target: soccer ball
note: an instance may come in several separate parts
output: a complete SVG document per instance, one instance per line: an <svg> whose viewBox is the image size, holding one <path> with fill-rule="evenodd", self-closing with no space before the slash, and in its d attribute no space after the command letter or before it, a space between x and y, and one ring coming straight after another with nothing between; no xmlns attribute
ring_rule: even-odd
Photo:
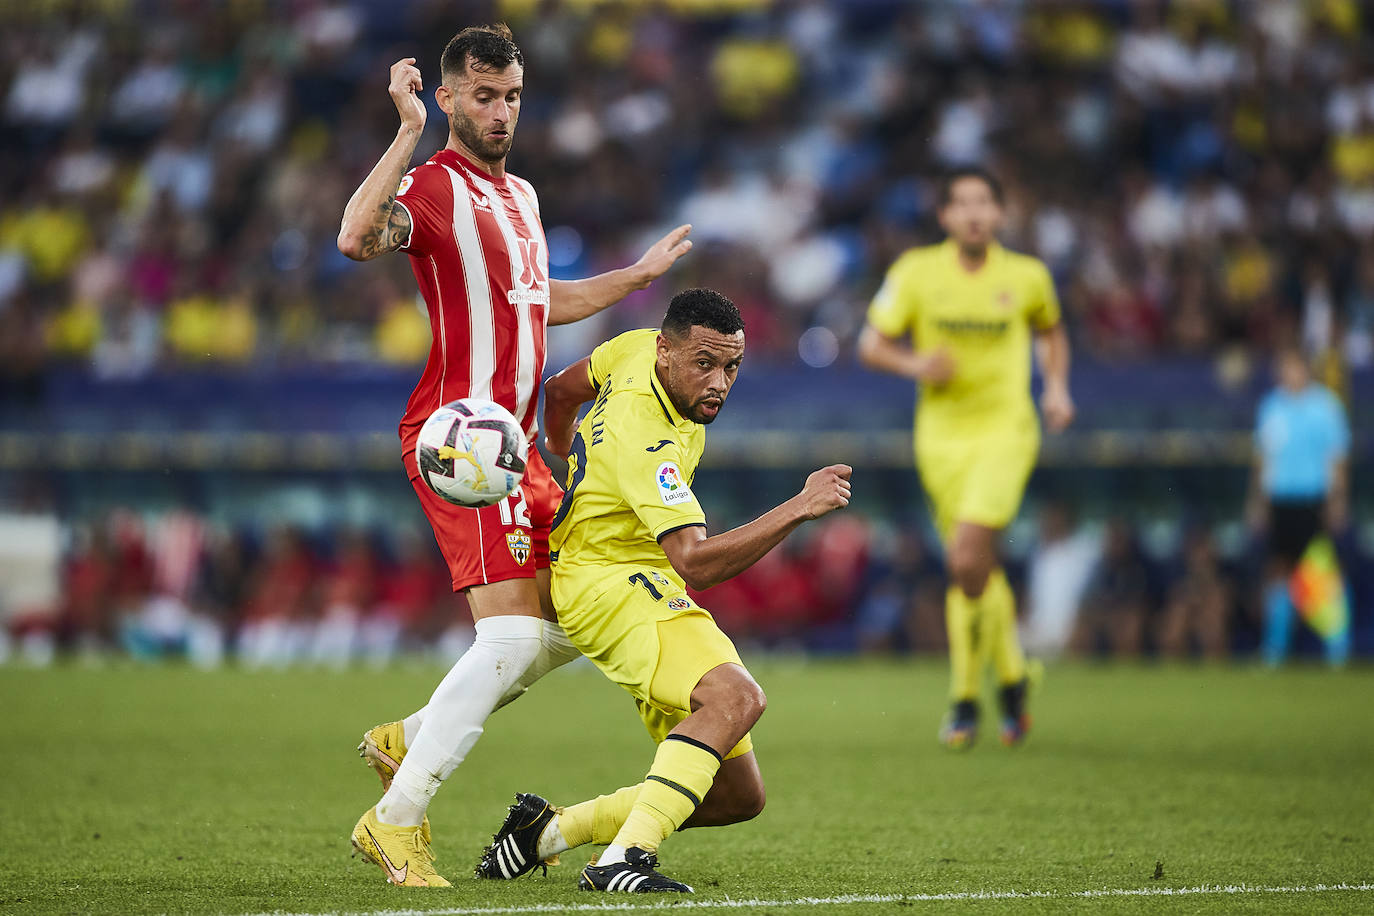
<svg viewBox="0 0 1374 916"><path fill-rule="evenodd" d="M464 507L475 508L493 505L508 496L519 484L524 474L528 444L520 425L511 413L499 404L480 398L461 398L436 409L421 428L417 444L417 461L422 479L431 490L446 501Z"/></svg>

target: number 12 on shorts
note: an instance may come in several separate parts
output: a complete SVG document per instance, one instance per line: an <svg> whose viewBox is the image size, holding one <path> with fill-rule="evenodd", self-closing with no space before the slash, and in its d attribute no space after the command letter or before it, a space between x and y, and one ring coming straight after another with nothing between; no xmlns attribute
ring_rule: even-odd
<svg viewBox="0 0 1374 916"><path fill-rule="evenodd" d="M516 525L531 526L531 522L522 486L517 486L507 498L501 500L498 504L501 523L506 526Z"/></svg>

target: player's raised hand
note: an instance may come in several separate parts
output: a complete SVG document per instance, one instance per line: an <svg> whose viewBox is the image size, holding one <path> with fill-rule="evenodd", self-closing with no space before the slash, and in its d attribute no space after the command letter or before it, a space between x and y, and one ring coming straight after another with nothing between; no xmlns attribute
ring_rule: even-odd
<svg viewBox="0 0 1374 916"><path fill-rule="evenodd" d="M1060 385L1048 385L1042 395L1041 405L1046 424L1051 432L1060 432L1069 426L1075 417L1075 406L1067 388Z"/></svg>
<svg viewBox="0 0 1374 916"><path fill-rule="evenodd" d="M693 243L687 238L692 228L690 224L685 224L675 228L651 246L633 267L639 274L637 287L642 290L664 273L681 257L691 250Z"/></svg>
<svg viewBox="0 0 1374 916"><path fill-rule="evenodd" d="M920 354L917 358L917 379L923 383L935 387L941 387L949 383L955 375L956 365L954 358L946 348L942 347Z"/></svg>
<svg viewBox="0 0 1374 916"><path fill-rule="evenodd" d="M849 504L851 492L850 483L852 468L847 465L832 465L816 471L809 475L799 497L805 515L812 520Z"/></svg>
<svg viewBox="0 0 1374 916"><path fill-rule="evenodd" d="M415 65L416 59L412 57L399 60L390 69L390 84L388 90L400 116L403 127L413 129L417 131L422 130L426 122L426 107L418 95L423 89L421 74Z"/></svg>

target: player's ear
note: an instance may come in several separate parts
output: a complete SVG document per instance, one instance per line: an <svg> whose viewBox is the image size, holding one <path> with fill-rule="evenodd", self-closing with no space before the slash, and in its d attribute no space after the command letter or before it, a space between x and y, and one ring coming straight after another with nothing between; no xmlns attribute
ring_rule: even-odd
<svg viewBox="0 0 1374 916"><path fill-rule="evenodd" d="M441 110L447 115L452 115L456 101L456 93L442 82L434 89L434 96Z"/></svg>

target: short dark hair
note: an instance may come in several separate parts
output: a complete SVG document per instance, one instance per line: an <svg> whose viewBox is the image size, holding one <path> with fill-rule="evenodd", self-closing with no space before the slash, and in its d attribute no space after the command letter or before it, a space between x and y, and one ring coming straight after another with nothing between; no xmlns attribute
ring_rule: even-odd
<svg viewBox="0 0 1374 916"><path fill-rule="evenodd" d="M679 338L687 335L693 326L701 326L728 336L744 330L744 322L738 309L730 299L716 291L703 288L693 288L681 292L674 296L670 303L662 323L662 331Z"/></svg>
<svg viewBox="0 0 1374 916"><path fill-rule="evenodd" d="M939 189L938 206L944 209L951 201L954 184L963 179L972 178L980 180L986 184L999 206L1004 204L1003 188L1000 181L986 168L976 165L967 165L951 169L942 176Z"/></svg>
<svg viewBox="0 0 1374 916"><path fill-rule="evenodd" d="M510 28L503 21L492 25L475 26L462 29L448 42L441 56L441 79L447 83L451 75L455 77L464 73L470 60L474 69L496 71L503 70L512 64L524 65L523 55L514 41Z"/></svg>

